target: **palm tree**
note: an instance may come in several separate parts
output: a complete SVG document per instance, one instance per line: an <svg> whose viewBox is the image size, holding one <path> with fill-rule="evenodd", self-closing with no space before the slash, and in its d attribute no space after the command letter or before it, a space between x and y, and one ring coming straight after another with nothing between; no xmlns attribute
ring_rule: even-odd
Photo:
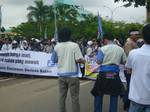
<svg viewBox="0 0 150 112"><path fill-rule="evenodd" d="M44 5L43 0L38 0L40 1L34 1L35 5L35 8L34 6L30 6L26 9L30 11L29 12L27 16L28 17L28 21L31 21L38 22L38 27L41 35L42 31L42 22L43 24L46 19L47 19L49 7L46 5Z"/></svg>
<svg viewBox="0 0 150 112"><path fill-rule="evenodd" d="M80 15L76 7L71 5L61 4L57 4L56 8L57 16L57 20L61 22L59 23L65 22L69 22L76 23L78 15L79 16Z"/></svg>

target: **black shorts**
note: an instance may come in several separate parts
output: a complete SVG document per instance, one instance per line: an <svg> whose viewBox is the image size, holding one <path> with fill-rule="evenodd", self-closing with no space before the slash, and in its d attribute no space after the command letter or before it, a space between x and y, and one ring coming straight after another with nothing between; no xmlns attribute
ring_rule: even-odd
<svg viewBox="0 0 150 112"><path fill-rule="evenodd" d="M119 76L119 73L109 72L100 72L97 78L93 88L91 92L94 96L100 95L100 96L105 94L117 96L122 94L124 91L124 87Z"/></svg>

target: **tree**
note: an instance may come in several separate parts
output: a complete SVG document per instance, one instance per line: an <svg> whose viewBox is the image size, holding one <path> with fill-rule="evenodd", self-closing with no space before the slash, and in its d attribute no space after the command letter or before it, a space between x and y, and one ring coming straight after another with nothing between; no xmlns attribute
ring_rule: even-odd
<svg viewBox="0 0 150 112"><path fill-rule="evenodd" d="M24 23L22 23L16 27L13 27L11 31L21 36L25 37L29 39L33 37L41 39L41 37L44 37L44 31L46 32L49 38L51 38L53 37L55 32L54 17L54 8L56 8L57 20L57 24L58 28L65 27L63 26L67 26L72 30L73 35L72 35L74 40L79 39L82 37L86 37L87 41L89 39L97 38L98 26L98 20L97 16L93 14L88 12L84 12L84 10L81 10L79 6L70 5L66 4L56 4L56 7L52 6L53 5L48 6L43 4L43 1L35 1L35 6L29 6L28 9L30 11L28 14L28 22ZM115 22L113 23L114 25L112 26L112 21L107 21L103 19L102 20L102 25L104 33L112 30L113 36L121 37L125 39L127 38L128 34L128 30L132 27L136 27L137 29L141 29L141 25L136 24L138 23L132 24L127 24L124 22Z"/></svg>
<svg viewBox="0 0 150 112"><path fill-rule="evenodd" d="M124 1L122 2L127 2L129 3L125 6L129 6L133 3L135 7L142 6L146 6L147 14L147 22L150 22L150 0L114 0L115 2Z"/></svg>
<svg viewBox="0 0 150 112"><path fill-rule="evenodd" d="M1 27L0 31L1 29L1 32L5 32L6 31L4 27Z"/></svg>
<svg viewBox="0 0 150 112"><path fill-rule="evenodd" d="M43 22L47 19L49 8L47 5L44 5L43 0L37 0L39 1L34 1L35 5L35 8L34 6L30 6L26 9L30 11L27 16L29 21L33 21L38 22L39 32L42 33L42 29L45 29L43 28L42 27Z"/></svg>
<svg viewBox="0 0 150 112"><path fill-rule="evenodd" d="M77 9L79 8L76 6L64 4L58 3L56 5L56 13L57 17L57 21L62 27L62 24L67 23L68 25L68 21L69 22L73 24L77 24L78 22L77 18L80 16L80 15Z"/></svg>

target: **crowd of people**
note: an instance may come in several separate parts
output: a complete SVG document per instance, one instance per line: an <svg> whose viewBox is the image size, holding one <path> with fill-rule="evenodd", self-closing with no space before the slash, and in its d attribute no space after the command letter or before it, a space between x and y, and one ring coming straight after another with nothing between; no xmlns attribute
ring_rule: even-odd
<svg viewBox="0 0 150 112"><path fill-rule="evenodd" d="M71 33L70 29L66 28L61 29L58 34L59 38L59 43L57 43L52 54L52 58L51 58L54 63L58 63L59 88L59 107L60 112L66 112L66 107L65 103L67 96L68 89L70 89L70 92L72 100L72 112L80 112L79 97L79 90L78 68L77 63L82 64L81 71L84 71L84 66L83 66L85 62L84 55L88 55L89 57L96 56L97 65L92 72L98 69L99 73L97 77L94 85L91 89L91 93L94 97L94 112L103 112L103 95L110 95L110 99L109 112L118 112L118 97L121 96L123 100L124 104L124 110L128 112L150 112L150 68L149 70L150 62L150 24L145 26L141 32L137 29L131 29L129 32L129 37L126 41L124 45L121 44L117 38L114 39L111 33L105 33L102 40L90 40L86 42L82 40L77 43L71 41ZM121 67L125 78L125 86L123 83L119 74L121 70ZM142 36L144 38L138 38Z"/></svg>
<svg viewBox="0 0 150 112"><path fill-rule="evenodd" d="M31 40L28 40L19 38L15 39L12 39L8 37L3 39L2 37L0 40L0 49L1 51L12 50L22 50L35 51L39 51L43 52L50 53L53 51L54 47L56 44L56 42L54 38L50 39L42 39L42 40L34 38L31 38Z"/></svg>
<svg viewBox="0 0 150 112"><path fill-rule="evenodd" d="M54 38L50 39L45 39L41 40L33 38L30 40L20 39L12 40L9 38L5 38L4 40L0 40L0 51L13 50L22 50L39 51L48 53L52 53L51 59L53 63L58 63L59 100L59 107L60 112L66 112L66 107L65 103L67 96L68 89L70 89L70 92L72 100L72 112L80 112L79 95L80 85L78 75L78 68L77 64L79 64L84 77L85 65L84 67L85 61L84 55L91 57L96 56L96 62L98 66L95 67L91 73L98 70L99 72L94 85L91 89L91 93L94 97L94 112L103 112L103 95L110 95L110 99L109 112L117 112L118 108L118 97L121 96L123 100L124 104L124 110L128 112L150 112L150 68L149 70L150 62L150 23L143 28L141 32L137 29L129 29L129 36L124 44L120 42L118 38L114 38L110 32L106 32L103 37L103 38L99 40L93 39L87 41L83 39L75 42L71 40L71 30L67 28L59 29L58 34L59 38L57 43ZM123 84L125 81L125 85Z"/></svg>

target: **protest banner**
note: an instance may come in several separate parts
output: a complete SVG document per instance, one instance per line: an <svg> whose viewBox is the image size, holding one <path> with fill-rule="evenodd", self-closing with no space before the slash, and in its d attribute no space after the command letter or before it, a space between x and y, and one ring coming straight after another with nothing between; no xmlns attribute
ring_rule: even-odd
<svg viewBox="0 0 150 112"><path fill-rule="evenodd" d="M85 56L86 63L85 64L85 78L91 79L95 80L97 78L98 72L97 70L97 72L93 72L93 69L96 65L97 67L96 61L96 57L95 56L93 57Z"/></svg>
<svg viewBox="0 0 150 112"><path fill-rule="evenodd" d="M21 74L33 75L46 76L58 76L57 73L57 64L52 64L51 61L51 56L50 52L48 55L48 53L32 51L26 51L16 50L18 51L12 50L8 50L10 51L0 51L0 72L12 73ZM80 71L80 73L77 75L80 77L82 76Z"/></svg>

